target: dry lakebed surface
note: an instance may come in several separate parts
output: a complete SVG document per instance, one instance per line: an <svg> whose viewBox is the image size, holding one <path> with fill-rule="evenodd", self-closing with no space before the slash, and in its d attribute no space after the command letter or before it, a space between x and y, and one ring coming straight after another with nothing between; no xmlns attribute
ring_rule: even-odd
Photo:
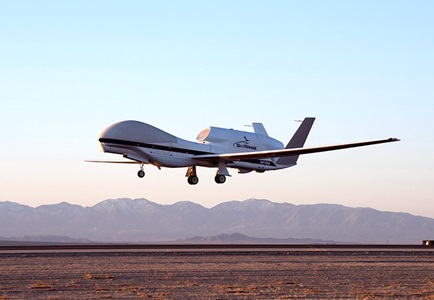
<svg viewBox="0 0 434 300"><path fill-rule="evenodd" d="M121 250L43 250L35 251L13 250L4 251L0 249L0 299L196 299L339 299L343 298L356 299L434 298L434 253L431 249L414 251L410 249L333 249L312 247L308 249L255 249L246 251L231 249L157 249L145 251Z"/></svg>

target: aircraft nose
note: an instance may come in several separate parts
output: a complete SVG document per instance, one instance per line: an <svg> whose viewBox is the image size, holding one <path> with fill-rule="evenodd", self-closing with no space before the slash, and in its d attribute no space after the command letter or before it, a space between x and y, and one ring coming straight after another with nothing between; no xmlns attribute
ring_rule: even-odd
<svg viewBox="0 0 434 300"><path fill-rule="evenodd" d="M99 135L98 140L100 143L100 147L103 152L113 153L117 153L124 152L123 146L122 148L119 143L123 141L128 140L128 135L129 129L125 126L124 122L120 122L111 125L104 129Z"/></svg>
<svg viewBox="0 0 434 300"><path fill-rule="evenodd" d="M99 137L99 141L102 142L107 139L112 139L117 138L120 136L119 127L118 123L115 123L106 128L100 133Z"/></svg>
<svg viewBox="0 0 434 300"><path fill-rule="evenodd" d="M123 121L111 125L102 131L99 136L99 142L103 142L107 140L132 140L137 139L138 131L137 126L138 128L138 122L132 121Z"/></svg>

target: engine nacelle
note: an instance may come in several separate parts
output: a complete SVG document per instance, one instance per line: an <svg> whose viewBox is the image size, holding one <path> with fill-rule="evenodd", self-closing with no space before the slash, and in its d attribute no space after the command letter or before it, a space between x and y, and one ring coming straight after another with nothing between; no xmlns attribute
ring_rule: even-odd
<svg viewBox="0 0 434 300"><path fill-rule="evenodd" d="M281 149L284 147L281 142L271 137L260 134L250 132L214 127L208 127L200 132L196 140L201 143L206 143L212 146L225 147L223 148L230 149L229 152L240 152L259 151L277 149Z"/></svg>

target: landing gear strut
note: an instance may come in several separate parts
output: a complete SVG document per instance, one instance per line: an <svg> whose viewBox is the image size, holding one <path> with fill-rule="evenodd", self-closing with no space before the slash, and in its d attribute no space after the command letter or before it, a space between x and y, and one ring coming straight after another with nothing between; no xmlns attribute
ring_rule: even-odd
<svg viewBox="0 0 434 300"><path fill-rule="evenodd" d="M216 175L214 179L217 184L223 184L226 180L226 176L230 176L227 169L226 164L224 161L220 160L218 162L218 169L216 173Z"/></svg>
<svg viewBox="0 0 434 300"><path fill-rule="evenodd" d="M199 181L199 180L196 174L196 166L189 166L186 174L187 175L185 176L189 178L187 180L190 185L196 185Z"/></svg>

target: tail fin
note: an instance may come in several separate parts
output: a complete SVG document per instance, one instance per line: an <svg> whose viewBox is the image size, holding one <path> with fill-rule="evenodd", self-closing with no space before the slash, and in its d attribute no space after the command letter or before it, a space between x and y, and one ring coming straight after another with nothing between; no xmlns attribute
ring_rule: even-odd
<svg viewBox="0 0 434 300"><path fill-rule="evenodd" d="M308 136L312 126L315 120L315 118L305 118L302 123L293 136L286 146L285 148L287 149L298 148L302 148ZM280 164L289 166L293 166L297 164L297 162L299 155L292 155L294 156L280 157L277 161L277 163Z"/></svg>
<svg viewBox="0 0 434 300"><path fill-rule="evenodd" d="M261 134L265 136L268 136L268 134L264 127L262 123L260 123L254 122L253 124L252 122L253 129L254 127L254 132L257 134Z"/></svg>

